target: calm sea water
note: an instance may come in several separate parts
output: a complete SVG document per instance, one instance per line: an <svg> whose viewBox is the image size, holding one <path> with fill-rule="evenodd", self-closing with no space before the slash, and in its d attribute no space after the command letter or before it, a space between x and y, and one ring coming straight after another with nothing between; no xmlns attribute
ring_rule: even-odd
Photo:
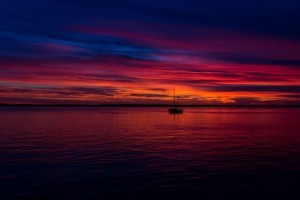
<svg viewBox="0 0 300 200"><path fill-rule="evenodd" d="M272 196L300 195L300 108L186 108L183 114L169 114L166 108L94 108L0 107L0 199L154 199L158 197L200 197L213 196L258 197L262 194Z"/></svg>

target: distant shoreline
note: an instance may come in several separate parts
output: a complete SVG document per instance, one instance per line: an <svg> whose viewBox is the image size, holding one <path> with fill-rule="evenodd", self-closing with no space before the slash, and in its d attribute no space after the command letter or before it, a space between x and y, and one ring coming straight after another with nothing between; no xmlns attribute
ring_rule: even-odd
<svg viewBox="0 0 300 200"><path fill-rule="evenodd" d="M173 105L163 104L0 104L0 107L173 107ZM180 107L300 107L300 105L180 105Z"/></svg>

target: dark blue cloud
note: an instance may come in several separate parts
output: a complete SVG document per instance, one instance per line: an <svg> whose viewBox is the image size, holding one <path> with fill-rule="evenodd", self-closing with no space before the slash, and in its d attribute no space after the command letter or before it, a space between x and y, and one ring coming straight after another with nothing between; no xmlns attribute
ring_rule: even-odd
<svg viewBox="0 0 300 200"><path fill-rule="evenodd" d="M285 66L289 66L300 67L300 59L285 59L269 58L259 57L258 55L254 56L250 55L243 54L245 55L231 54L224 54L220 53L212 56L212 59L216 60L223 61L230 63L247 64L252 64L257 65L255 64L264 65L270 65L275 66L273 65Z"/></svg>

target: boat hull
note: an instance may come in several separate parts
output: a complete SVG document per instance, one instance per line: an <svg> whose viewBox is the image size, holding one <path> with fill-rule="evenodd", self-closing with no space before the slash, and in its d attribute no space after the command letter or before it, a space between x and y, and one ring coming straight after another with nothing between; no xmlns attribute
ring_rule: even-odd
<svg viewBox="0 0 300 200"><path fill-rule="evenodd" d="M184 111L182 109L172 108L168 109L170 111L168 112L174 114L178 113L182 113Z"/></svg>

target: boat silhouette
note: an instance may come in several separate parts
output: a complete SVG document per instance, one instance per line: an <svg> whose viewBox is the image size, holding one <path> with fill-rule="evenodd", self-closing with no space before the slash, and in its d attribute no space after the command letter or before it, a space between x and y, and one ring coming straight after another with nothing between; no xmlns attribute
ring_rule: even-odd
<svg viewBox="0 0 300 200"><path fill-rule="evenodd" d="M183 113L183 109L179 108L179 104L178 95L176 96L177 98L175 98L175 88L174 91L174 106L173 107L168 109L169 113L173 114L180 113L178 114ZM176 104L176 99L177 99L177 103Z"/></svg>

